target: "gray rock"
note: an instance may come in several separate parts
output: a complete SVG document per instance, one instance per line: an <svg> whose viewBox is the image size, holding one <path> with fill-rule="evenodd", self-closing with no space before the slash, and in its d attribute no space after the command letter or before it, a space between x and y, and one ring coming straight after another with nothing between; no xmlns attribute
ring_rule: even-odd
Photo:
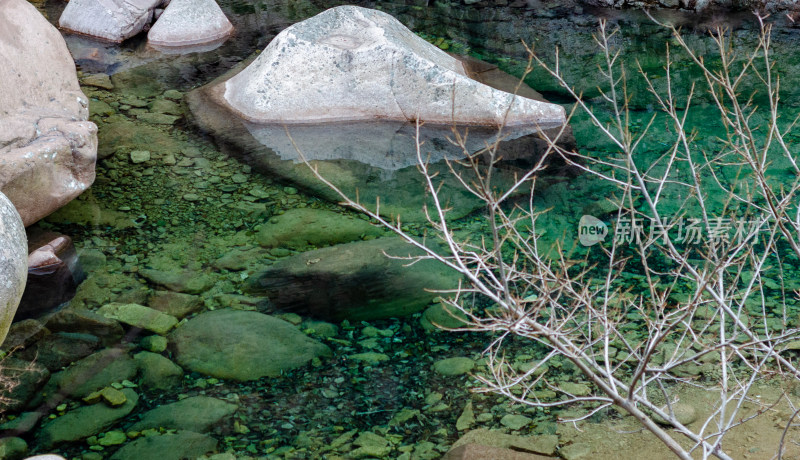
<svg viewBox="0 0 800 460"><path fill-rule="evenodd" d="M110 457L111 460L137 460L148 459L171 460L183 460L189 458L193 459L201 456L209 452L215 452L217 448L217 441L209 436L187 431L180 431L174 434L163 434L141 437L125 445Z"/></svg>
<svg viewBox="0 0 800 460"><path fill-rule="evenodd" d="M451 376L463 375L472 370L475 364L474 360L466 357L454 357L441 360L434 363L433 368L436 372L442 375Z"/></svg>
<svg viewBox="0 0 800 460"><path fill-rule="evenodd" d="M316 357L327 356L332 352L328 347L308 337L292 325L282 320L253 311L217 310L199 314L174 331L169 337L176 361L183 367L192 371L216 377L243 381L257 379L265 376L276 377L285 371L301 366Z"/></svg>
<svg viewBox="0 0 800 460"><path fill-rule="evenodd" d="M175 326L178 321L176 318L151 308L136 304L111 303L103 306L96 313L134 327L142 328L161 335L165 334Z"/></svg>
<svg viewBox="0 0 800 460"><path fill-rule="evenodd" d="M169 359L159 354L148 352L141 352L136 354L133 358L139 370L140 378L139 382L142 386L153 389L168 390L166 389L174 388L179 385L184 375L183 370Z"/></svg>
<svg viewBox="0 0 800 460"><path fill-rule="evenodd" d="M151 428L156 429L160 428L191 431L201 433L209 432L212 428L225 418L231 416L237 410L238 406L216 398L204 396L194 396L173 403L162 405L143 414L141 420L132 426L129 430L140 431Z"/></svg>
<svg viewBox="0 0 800 460"><path fill-rule="evenodd" d="M141 32L152 19L154 9L161 4L163 0L75 0L68 3L59 20L59 27L68 31L100 38L119 43Z"/></svg>
<svg viewBox="0 0 800 460"><path fill-rule="evenodd" d="M428 222L422 206L432 207L430 198L420 191L424 186L416 166L415 123L397 121L330 123L289 126L291 140L282 126L244 122L232 113L223 96L226 81L239 70L234 69L213 82L186 95L186 100L193 116L191 120L203 130L211 133L222 142L229 143L248 153L248 161L254 168L299 184L311 193L338 203L342 198L317 179L300 160L292 139L324 177L351 197L359 196L362 203L371 205L380 197L380 211L383 216L400 216L403 222ZM537 133L524 135L530 128L520 127L503 131L510 138L498 145L498 155L516 163L498 164L492 176L498 188L510 187L518 174L525 173L518 169L519 164L534 164L542 158L547 146ZM440 162L430 164L430 171L442 182L441 193L450 210L448 216L454 219L464 216L483 205L476 197L464 189L446 164ZM427 125L421 131L421 138L425 143L425 154L431 153L431 160L463 156L461 150L454 151L446 138L451 135L450 127ZM460 60L471 76L490 86L506 91L515 91L518 80L485 63L477 64L462 56ZM483 140L490 140L497 136L496 128L471 127L468 139L483 148ZM575 143L568 126L559 144L567 150L573 150ZM524 85L518 92L526 97L542 97ZM457 174L471 174L464 166L454 165ZM545 187L545 182L539 182L537 188Z"/></svg>
<svg viewBox="0 0 800 460"><path fill-rule="evenodd" d="M28 271L28 252L27 239L22 221L14 206L2 192L0 192L0 344L4 341L8 332L25 288ZM0 157L0 165L3 161Z"/></svg>
<svg viewBox="0 0 800 460"><path fill-rule="evenodd" d="M397 256L421 253L398 237L386 237L373 240L348 243L306 252L283 259L252 275L247 282L246 288L250 293L266 294L277 309L295 311L331 321L340 321L344 319L355 321L404 316L418 311L428 305L437 294L425 290L453 289L457 284L459 277L455 272L432 260L421 261L410 268L405 266L407 261L388 258L383 252Z"/></svg>
<svg viewBox="0 0 800 460"><path fill-rule="evenodd" d="M148 33L148 43L157 49L163 47L179 47L206 44L225 40L233 31L232 25L214 0L172 0Z"/></svg>
<svg viewBox="0 0 800 460"><path fill-rule="evenodd" d="M88 121L88 99L80 90L73 59L60 33L28 2L21 0L8 0L0 3L0 61L4 63L0 68L0 180L0 189L14 204L25 225L30 225L64 205L87 189L94 182L97 151L96 125Z"/></svg>
<svg viewBox="0 0 800 460"><path fill-rule="evenodd" d="M47 449L59 443L80 440L90 436L96 435L108 428L115 422L130 413L135 407L138 401L138 395L132 390L127 388L122 390L127 399L125 403L117 407L110 407L105 404L101 403L80 407L44 424L37 434L37 444Z"/></svg>
<svg viewBox="0 0 800 460"><path fill-rule="evenodd" d="M302 249L312 246L319 247L359 240L366 235L376 237L385 233L382 229L363 220L327 210L307 208L299 208L290 210L281 215L273 217L267 223L263 224L258 234L257 239L260 245L267 248L282 247L287 247L295 249Z"/></svg>
<svg viewBox="0 0 800 460"><path fill-rule="evenodd" d="M372 120L422 120L428 123L484 125L561 125L565 123L565 113L562 107L511 95L492 88L469 78L465 69L459 61L417 36L389 14L354 6L340 6L328 10L282 31L248 67L226 83L225 99L233 109L251 121L284 123L303 122Z"/></svg>

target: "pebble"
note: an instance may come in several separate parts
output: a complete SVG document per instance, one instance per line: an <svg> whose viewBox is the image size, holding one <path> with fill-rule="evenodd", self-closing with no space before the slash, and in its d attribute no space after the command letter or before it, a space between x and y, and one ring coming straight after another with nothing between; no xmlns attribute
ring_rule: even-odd
<svg viewBox="0 0 800 460"><path fill-rule="evenodd" d="M518 430L526 426L532 422L532 419L522 415L516 414L508 414L501 418L500 423L505 426L512 430Z"/></svg>
<svg viewBox="0 0 800 460"><path fill-rule="evenodd" d="M447 376L456 376L465 374L472 370L475 364L472 359L465 357L455 357L441 360L434 363L433 368L439 374Z"/></svg>
<svg viewBox="0 0 800 460"><path fill-rule="evenodd" d="M130 158L133 164L139 164L150 160L152 154L148 151L140 150L135 150L130 153Z"/></svg>
<svg viewBox="0 0 800 460"><path fill-rule="evenodd" d="M198 201L202 198L197 194L192 193L188 193L183 195L183 198L185 201L194 202Z"/></svg>

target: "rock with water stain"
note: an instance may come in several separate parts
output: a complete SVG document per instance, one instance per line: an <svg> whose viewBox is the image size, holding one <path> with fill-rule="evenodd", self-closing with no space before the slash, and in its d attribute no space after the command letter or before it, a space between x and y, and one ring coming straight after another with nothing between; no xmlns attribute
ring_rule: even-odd
<svg viewBox="0 0 800 460"><path fill-rule="evenodd" d="M163 0L70 0L59 19L59 27L67 31L119 43L141 32L152 21L154 9L161 4Z"/></svg>
<svg viewBox="0 0 800 460"><path fill-rule="evenodd" d="M28 236L30 252L28 256L28 278L26 287L15 320L37 317L53 310L68 301L75 295L77 287L85 277L78 258L77 252L69 236L52 232L38 231L31 231Z"/></svg>
<svg viewBox="0 0 800 460"><path fill-rule="evenodd" d="M15 208L5 195L0 192L0 344L4 340L14 317L25 288L27 277L27 242L25 230L21 219Z"/></svg>
<svg viewBox="0 0 800 460"><path fill-rule="evenodd" d="M31 4L23 0L7 0L0 3L0 82L0 189L14 204L26 225L30 225L64 205L87 189L94 182L97 145L96 126L88 120L88 99L80 90L74 62L61 35Z"/></svg>
<svg viewBox="0 0 800 460"><path fill-rule="evenodd" d="M276 36L255 61L226 83L224 98L241 116L251 121L270 123L301 123L370 120L421 120L428 123L488 126L561 125L565 124L565 113L562 107L512 95L470 79L460 61L420 38L387 13L355 6L339 6L289 27Z"/></svg>
<svg viewBox="0 0 800 460"><path fill-rule="evenodd" d="M148 43L157 49L183 47L221 43L230 36L233 31L233 26L214 0L172 0L148 33Z"/></svg>

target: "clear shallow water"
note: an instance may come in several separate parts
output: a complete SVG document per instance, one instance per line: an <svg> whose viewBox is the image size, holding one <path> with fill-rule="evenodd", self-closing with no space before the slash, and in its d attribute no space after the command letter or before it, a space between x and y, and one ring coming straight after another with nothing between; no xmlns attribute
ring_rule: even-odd
<svg viewBox="0 0 800 460"><path fill-rule="evenodd" d="M88 277L71 304L92 309L111 301L147 303L154 289L139 272L145 268L206 274L212 283L201 295L204 308L271 309L263 300L247 294L244 284L256 265L294 253L297 248L262 249L253 241L260 228L274 216L304 206L350 214L327 200L303 192L296 183L258 171L242 152L216 142L189 123L180 94L207 83L266 44L283 27L332 5L277 3L270 5L220 2L238 29L237 35L217 50L201 55L167 56L146 49L141 40L112 48L78 37L67 38L83 74L110 73L113 90L84 86L101 133L97 183L76 201L38 225L71 235L86 257ZM314 458L344 434L378 428L394 446L390 459L408 450L423 458L438 458L459 437L454 425L469 400L470 376L444 377L431 370L433 361L459 355L478 359L490 337L474 334L426 333L415 317L339 325L332 337L322 338L334 351L334 358L289 372L283 377L239 384L187 373L181 385L169 391L142 391L140 406L118 425L124 427L148 409L190 395L203 394L239 402L235 423L226 423L214 430L223 450L231 448L239 455L271 455L277 458ZM521 57L514 33L532 38L540 31L534 20L527 30L525 13L519 13L514 21L503 21L509 13L496 13L500 20L482 25L472 13L453 7L451 15L437 22L436 13L421 7L389 4L382 6L436 42L486 58L514 71ZM537 230L547 241L564 241L577 259L588 251L575 244L579 216L603 206L609 190L588 176L558 178L534 200L537 207L555 209ZM491 396L472 396L473 409L479 420L475 427L497 428L503 415L523 409ZM578 117L573 124L580 149L602 157L616 152L588 129L586 120ZM713 107L700 105L691 124L701 132L703 147L713 151L719 127L713 123ZM556 414L529 409L522 411L535 422L519 431L523 434L555 434ZM662 119L656 119L652 139L643 145L644 161L661 154L671 141ZM457 221L454 229L479 235L485 228L480 217L472 215ZM535 359L542 350L512 341L517 364ZM355 353L381 352L391 360L369 365L349 358ZM78 441L55 450L74 457L93 446ZM636 47L636 56L658 67L646 45ZM578 51L567 56L585 67L597 63ZM652 114L646 105L633 114L641 127ZM442 26L459 17L466 17L462 27L445 31ZM149 151L150 160L132 163L131 152ZM577 372L564 362L563 380L577 380ZM785 312L776 310L776 316L797 317L794 300ZM363 331L368 324L388 333L373 337ZM426 226L411 222L409 232L422 236ZM51 21L58 17L59 4L48 4ZM786 276L787 288L800 287L800 279ZM588 40L591 28L579 28L576 37ZM651 37L640 42L657 47L660 41ZM244 254L234 263L218 262L232 256ZM636 273L630 273L631 285L642 282ZM570 31L565 25L554 34L562 36ZM776 171L785 171L787 165L775 164ZM108 455L114 447L96 451ZM300 328L315 329L308 321ZM560 96L550 87L554 100Z"/></svg>

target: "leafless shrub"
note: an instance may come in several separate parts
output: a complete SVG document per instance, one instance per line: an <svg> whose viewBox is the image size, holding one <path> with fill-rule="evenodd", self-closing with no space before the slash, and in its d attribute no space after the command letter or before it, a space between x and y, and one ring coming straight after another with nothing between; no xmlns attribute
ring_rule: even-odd
<svg viewBox="0 0 800 460"><path fill-rule="evenodd" d="M713 62L694 52L677 29L672 29L674 40L703 77L680 102L673 95L673 57L667 48L664 73L659 80L641 70L638 76L625 75L621 51L611 46L615 32L603 21L595 38L603 59L601 98L608 111L599 111L570 86L561 73L558 56L550 66L530 49L531 65L543 66L575 100L573 111L589 118L597 131L616 146L617 154L605 157L564 151L552 136L547 154L510 189L495 191L491 172L499 160L495 143L478 152L466 151L466 133L455 129L451 141L463 148L466 159L459 161L475 174L459 177L461 185L483 201L489 233L483 237L459 236L451 227L435 175L429 170L423 145L417 144L417 159L434 206L427 210L432 232L446 244L447 252L435 252L403 231L400 223L340 192L344 204L365 213L426 253L408 260L435 259L461 273L465 284L449 294L445 304L467 316L465 331L487 331L496 335L487 350L489 374L477 375L484 391L500 394L522 404L546 408L580 405L588 408L583 419L613 405L633 416L681 459L697 456L730 459L721 442L731 429L768 410L777 401L761 402L752 395L756 383L774 376L796 380L800 373L783 348L799 334L791 327L786 305L795 300L780 283L787 258L800 259L800 169L797 157L784 139L797 120L785 123L779 118L779 79L774 75L770 51L770 26L758 17L761 31L757 46L743 55L731 47L727 31L719 28L710 35L718 53ZM538 176L553 157L559 157L616 188L616 225L628 223L631 233L587 250L583 262L570 260L563 247L542 248L534 230L542 214L532 206ZM675 412L679 388L686 385L705 388L716 394L716 405L705 420L686 427ZM712 151L704 149L687 121L700 91L705 91L722 128ZM644 126L634 128L628 103L627 81L634 77L643 79L659 111ZM506 344L511 336L526 339L546 351L541 359L520 371L505 357ZM590 394L579 394L559 380L549 365L556 359L570 361L591 384ZM641 153L656 123L667 122L672 138L657 158ZM673 238L688 218L709 234L692 245ZM509 205L510 198L525 186L533 189L527 206ZM775 165L790 169L790 179L776 178ZM473 300L476 295L488 300L494 308L478 308ZM623 273L635 272L643 282L633 287ZM701 365L705 379L686 370ZM559 398L544 398L540 390L552 390ZM651 231L632 234L646 222ZM665 425L684 437L679 443ZM758 93L744 91L754 83ZM744 410L749 402L757 410Z"/></svg>

